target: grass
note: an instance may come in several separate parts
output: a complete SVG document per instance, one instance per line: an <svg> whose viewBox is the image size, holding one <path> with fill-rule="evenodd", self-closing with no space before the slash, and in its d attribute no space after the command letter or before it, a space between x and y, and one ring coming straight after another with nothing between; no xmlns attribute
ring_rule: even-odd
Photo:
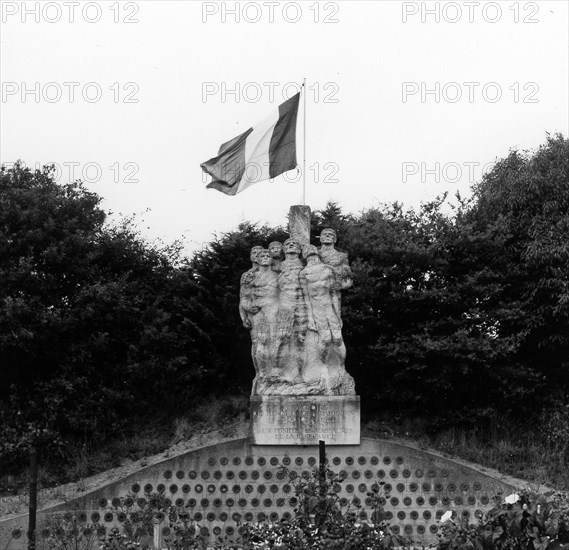
<svg viewBox="0 0 569 550"><path fill-rule="evenodd" d="M363 428L370 434L394 436L412 441L420 446L434 449L450 457L455 457L495 469L504 474L523 479L538 485L550 485L562 490L569 491L569 439L564 438L564 429L569 430L569 424L550 423L543 419L530 429L526 423L506 418L492 422L485 426L444 428L434 431L430 426L430 420L421 418L405 419L384 418L380 421L376 419L368 422Z"/></svg>
<svg viewBox="0 0 569 550"><path fill-rule="evenodd" d="M176 418L174 422L174 443L186 440L200 432L205 432L215 429L220 430L222 435L227 436L231 436L235 422L248 418L249 408L249 399L245 396L240 395L232 396L212 397L204 400L197 405L191 415Z"/></svg>
<svg viewBox="0 0 569 550"><path fill-rule="evenodd" d="M228 437L232 435L236 421L245 420L248 416L248 397L242 396L219 397L211 396L195 404L192 412L173 418L157 418L149 419L131 426L129 431L100 445L93 444L88 447L79 442L69 444L64 451L64 456L48 456L41 459L38 475L38 488L52 488L65 483L76 482L96 474L163 452L172 446L196 436L216 429L220 431L222 436ZM9 474L0 475L0 496L26 493L28 482L27 463L16 466Z"/></svg>

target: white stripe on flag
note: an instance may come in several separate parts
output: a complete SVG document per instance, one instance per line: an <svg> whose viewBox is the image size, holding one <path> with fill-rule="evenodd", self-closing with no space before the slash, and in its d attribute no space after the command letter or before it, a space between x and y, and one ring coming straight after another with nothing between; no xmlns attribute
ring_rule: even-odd
<svg viewBox="0 0 569 550"><path fill-rule="evenodd" d="M261 181L270 179L269 171L270 167L269 152L269 148L272 136L276 125L279 119L279 110L277 107L273 113L254 126L252 132L247 136L245 146L245 171L236 191L240 192L253 184Z"/></svg>

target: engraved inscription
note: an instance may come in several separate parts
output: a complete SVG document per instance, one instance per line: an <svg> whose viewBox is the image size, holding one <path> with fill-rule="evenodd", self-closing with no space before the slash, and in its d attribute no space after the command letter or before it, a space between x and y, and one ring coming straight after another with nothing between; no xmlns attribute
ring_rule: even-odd
<svg viewBox="0 0 569 550"><path fill-rule="evenodd" d="M272 400L266 398L258 400L252 408L253 426L253 437L260 443L275 443L290 444L311 442L316 444L319 438L331 443L343 443L350 444L355 439L359 440L359 405L356 401L348 402L343 400L330 402L324 399L320 402L310 398L300 401L290 401Z"/></svg>

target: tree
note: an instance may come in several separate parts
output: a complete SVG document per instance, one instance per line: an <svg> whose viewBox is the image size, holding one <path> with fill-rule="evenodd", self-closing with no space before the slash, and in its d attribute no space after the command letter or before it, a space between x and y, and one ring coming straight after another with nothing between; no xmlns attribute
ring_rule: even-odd
<svg viewBox="0 0 569 550"><path fill-rule="evenodd" d="M114 227L106 224L106 216L100 207L100 197L86 190L80 182L61 186L54 181L52 168L32 171L18 164L8 170L2 166L0 173L0 351L4 365L4 383L0 389L0 460L15 461L33 445L44 447L44 453L63 448L61 443L78 438L87 443L100 440L128 428L137 419L177 412L202 391L207 372L216 364L214 347L199 318L208 319L208 311L199 304L199 289L187 269L178 268L177 247L158 248L143 241L129 222Z"/></svg>
<svg viewBox="0 0 569 550"><path fill-rule="evenodd" d="M569 376L567 366L568 345L567 286L569 263L567 258L569 186L569 145L566 139L559 135L551 138L534 153L513 151L475 186L471 200L461 202L452 219L439 216L435 224L419 215L418 234L433 235L429 253L428 280L423 283L409 281L407 303L393 286L383 301L395 305L390 311L401 324L385 327L374 349L384 380L377 397L386 403L416 411L436 413L447 422L475 421L503 412L532 413L556 399L564 399L569 389ZM409 269L415 260L408 256L402 263ZM389 319L389 310L381 318ZM428 242L419 237L419 244Z"/></svg>
<svg viewBox="0 0 569 550"><path fill-rule="evenodd" d="M494 321L498 338L514 338L517 344L516 359L522 373L531 371L531 377L539 382L546 396L554 398L569 391L569 296L569 140L559 134L547 137L546 143L533 152L511 151L474 189L475 204L460 220L465 230L470 231L478 242L487 241L487 263L494 267L499 304Z"/></svg>

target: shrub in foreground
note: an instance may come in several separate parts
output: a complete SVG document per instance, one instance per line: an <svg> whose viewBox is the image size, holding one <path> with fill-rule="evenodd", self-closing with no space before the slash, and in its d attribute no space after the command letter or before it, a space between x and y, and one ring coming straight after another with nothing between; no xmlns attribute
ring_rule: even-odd
<svg viewBox="0 0 569 550"><path fill-rule="evenodd" d="M518 494L512 494L505 498L500 495L494 498L495 506L478 520L478 524L470 524L466 521L454 521L449 511L442 519L440 541L438 546L440 550L554 550L569 547L569 497L568 493L554 492L540 493L525 491Z"/></svg>

